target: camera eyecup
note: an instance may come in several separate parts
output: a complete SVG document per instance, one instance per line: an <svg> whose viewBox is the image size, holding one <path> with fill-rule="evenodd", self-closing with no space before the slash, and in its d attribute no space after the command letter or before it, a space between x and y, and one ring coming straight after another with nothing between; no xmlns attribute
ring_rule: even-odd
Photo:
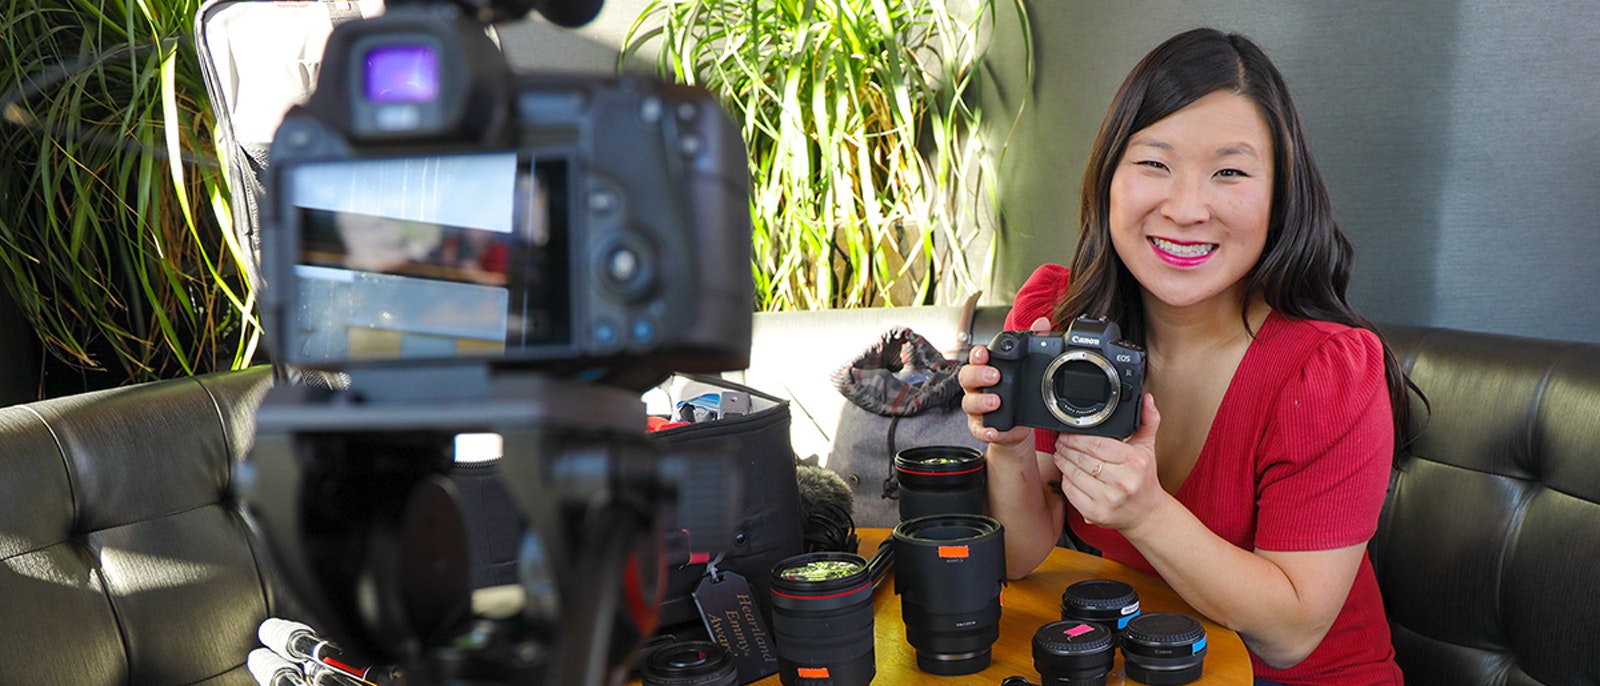
<svg viewBox="0 0 1600 686"><path fill-rule="evenodd" d="M1186 614L1168 612L1145 613L1130 621L1123 635L1122 649L1126 674L1129 678L1149 686L1180 686L1197 680L1202 676L1207 644L1204 628L1198 620Z"/></svg>

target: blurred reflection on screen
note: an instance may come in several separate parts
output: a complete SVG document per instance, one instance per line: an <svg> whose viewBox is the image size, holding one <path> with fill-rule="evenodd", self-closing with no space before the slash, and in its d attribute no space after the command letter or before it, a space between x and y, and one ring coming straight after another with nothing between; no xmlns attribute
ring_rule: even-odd
<svg viewBox="0 0 1600 686"><path fill-rule="evenodd" d="M547 295L549 227L548 192L513 152L492 154L304 164L292 171L290 187L300 218L300 252L295 272L299 299L293 343L301 360L371 359L502 354L508 346L551 327L545 303L526 300L530 292Z"/></svg>

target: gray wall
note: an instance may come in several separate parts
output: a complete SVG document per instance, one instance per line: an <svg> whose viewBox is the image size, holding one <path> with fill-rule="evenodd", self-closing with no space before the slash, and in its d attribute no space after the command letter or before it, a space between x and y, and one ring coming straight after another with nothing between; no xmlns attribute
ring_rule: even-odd
<svg viewBox="0 0 1600 686"><path fill-rule="evenodd" d="M1584 0L1501 3L1431 0L1345 2L1232 0L1197 3L1148 0L1030 0L1038 78L1015 131L996 130L996 140L1011 136L1003 168L1002 199L1007 221L1000 238L1001 266L986 300L1002 302L1040 262L1070 260L1080 179L1090 141L1120 80L1144 53L1175 32L1202 25L1245 33L1261 44L1286 75L1333 197L1338 219L1358 248L1353 300L1376 320L1600 342L1600 185L1593 170L1600 169L1600 3ZM504 29L502 35L516 67L610 71L618 42L644 0L610 0L597 21L577 32L560 31L534 20ZM1019 34L1002 29L990 54L1004 79L985 99L995 124L1023 92Z"/></svg>
<svg viewBox="0 0 1600 686"><path fill-rule="evenodd" d="M1585 0L1526 3L1484 3L1426 0L1403 2L1207 2L1036 0L1030 3L1039 69L1034 98L1014 135L1005 164L1002 191L1009 222L1001 240L1004 259L997 290L1010 292L1040 262L1070 260L1082 170L1093 135L1120 81L1144 53L1175 32L1202 25L1245 33L1260 43L1286 75L1332 195L1339 221L1359 250L1351 299L1375 320L1600 342L1600 133L1600 4Z"/></svg>

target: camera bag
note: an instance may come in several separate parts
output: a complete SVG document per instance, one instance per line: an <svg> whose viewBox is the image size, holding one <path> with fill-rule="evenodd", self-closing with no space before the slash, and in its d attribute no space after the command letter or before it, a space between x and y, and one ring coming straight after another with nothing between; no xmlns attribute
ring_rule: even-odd
<svg viewBox="0 0 1600 686"><path fill-rule="evenodd" d="M894 327L832 375L833 386L849 401L841 412L834 444L825 466L845 479L854 493L853 519L858 527L894 527L899 523L898 484L893 463L896 453L907 448L929 446L968 446L982 451L985 446L972 436L960 404L962 390L956 377L962 361L949 359L921 335L906 327Z"/></svg>
<svg viewBox="0 0 1600 686"><path fill-rule="evenodd" d="M749 396L751 406L747 413L691 423L675 423L650 433L650 440L663 452L690 453L698 447L733 451L741 473L740 509L729 540L723 548L694 552L703 553L688 561L671 559L662 591L661 626L666 627L701 621L692 593L707 570L707 564L721 556L716 568L745 576L761 601L764 618L769 613L764 600L770 589L769 569L780 560L803 552L800 499L796 475L796 461L790 442L789 402L714 376L683 375L668 384L689 382L697 394L709 388ZM516 583L517 546L524 526L513 501L497 479L497 461L478 463L458 463L450 474L461 493L468 529L473 589ZM664 522L663 540L682 539L674 523Z"/></svg>
<svg viewBox="0 0 1600 686"><path fill-rule="evenodd" d="M741 473L742 490L739 514L731 539L723 549L704 551L710 558L670 567L663 593L661 623L664 628L700 620L692 593L707 570L707 562L722 558L715 564L719 570L736 572L745 578L756 593L764 620L770 621L770 609L765 601L770 591L770 570L779 560L802 553L800 499L796 476L796 461L790 438L791 413L787 401L715 376L682 375L673 381L684 382L697 393L707 388L748 395L751 404L747 413L669 426L650 433L653 441L662 451L692 451L698 446L732 445Z"/></svg>

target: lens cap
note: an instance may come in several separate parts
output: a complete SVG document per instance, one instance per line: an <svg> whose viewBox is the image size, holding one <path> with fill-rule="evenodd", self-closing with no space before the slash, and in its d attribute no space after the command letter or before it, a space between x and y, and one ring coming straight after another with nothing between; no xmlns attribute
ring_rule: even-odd
<svg viewBox="0 0 1600 686"><path fill-rule="evenodd" d="M1053 622L1045 625L1036 631L1031 645L1035 669L1040 673L1042 686L1102 686L1114 663L1113 635L1110 630L1099 624L1074 620Z"/></svg>
<svg viewBox="0 0 1600 686"><path fill-rule="evenodd" d="M732 686L738 683L736 666L730 654L720 645L705 641L687 641L664 646L652 652L646 659L641 672L641 679L643 686Z"/></svg>
<svg viewBox="0 0 1600 686"><path fill-rule="evenodd" d="M1158 612L1143 614L1130 621L1123 635L1124 663L1128 677L1150 686L1178 686L1198 680L1203 672L1203 663L1206 652L1206 638L1204 628L1196 618L1180 613Z"/></svg>
<svg viewBox="0 0 1600 686"><path fill-rule="evenodd" d="M1092 579L1072 584L1063 592L1061 602L1061 619L1102 623L1117 633L1126 628L1129 622L1140 613L1139 597L1131 585L1119 581L1102 579Z"/></svg>

